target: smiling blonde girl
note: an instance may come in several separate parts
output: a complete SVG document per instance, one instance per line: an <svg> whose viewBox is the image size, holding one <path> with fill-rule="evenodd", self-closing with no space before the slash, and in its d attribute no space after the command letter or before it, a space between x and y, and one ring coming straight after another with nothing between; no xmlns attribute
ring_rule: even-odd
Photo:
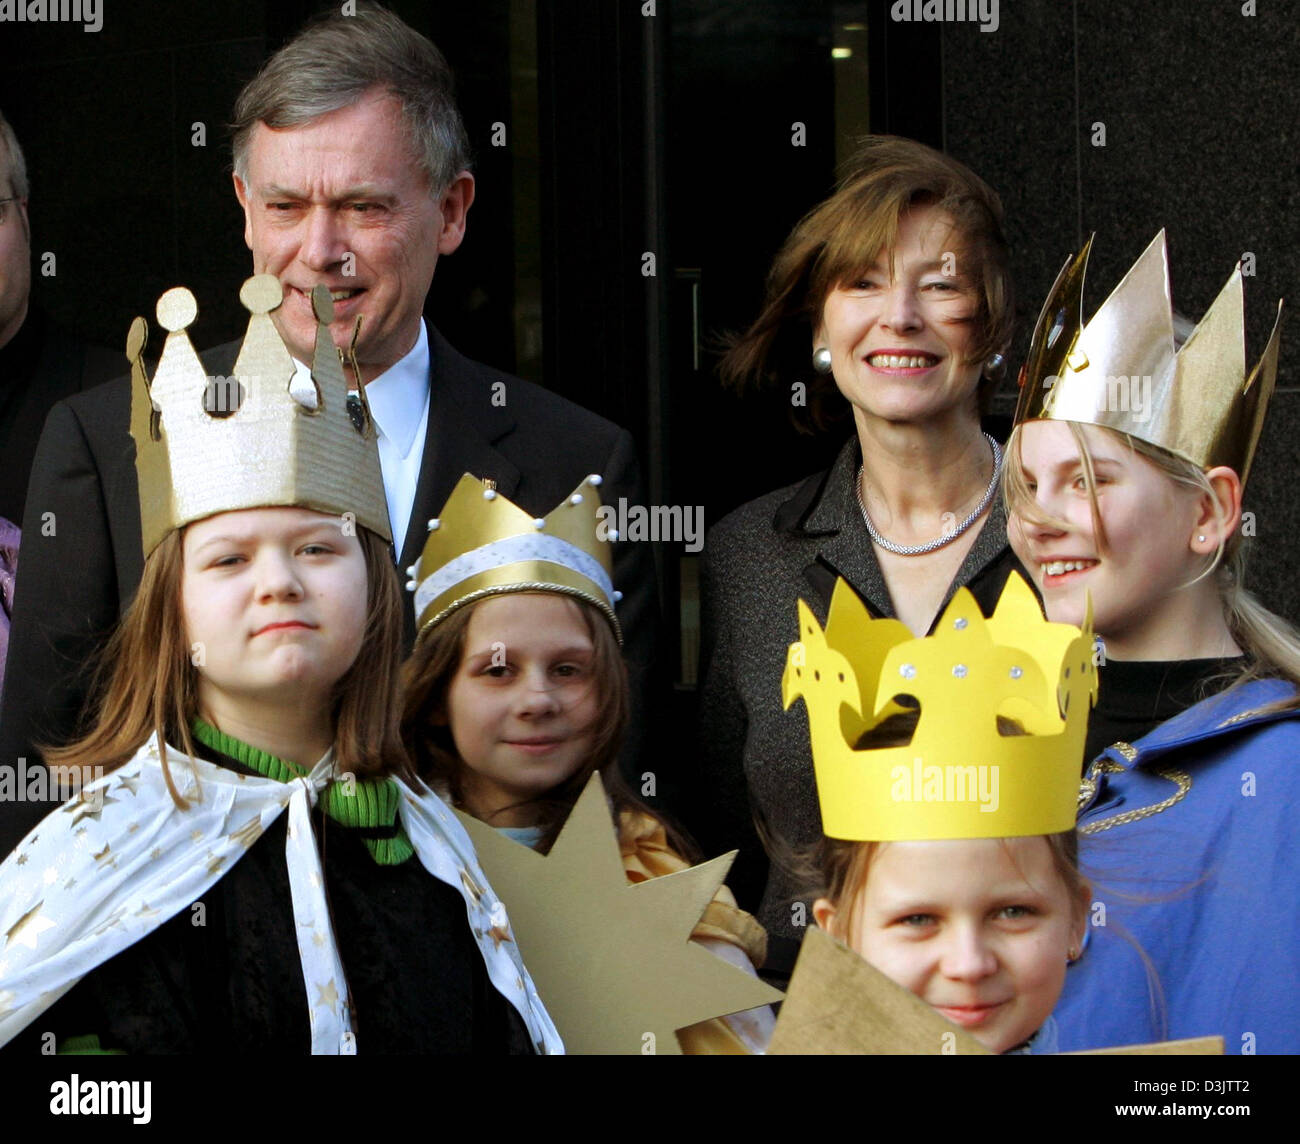
<svg viewBox="0 0 1300 1144"><path fill-rule="evenodd" d="M1293 906L1300 833L1294 808L1300 798L1300 642L1290 624L1265 610L1243 587L1242 496L1277 370L1277 327L1255 370L1246 373L1241 270L1235 271L1209 311L1176 354L1165 241L1161 232L1086 327L1080 300L1088 249L1068 261L1040 317L1024 373L1018 426L1008 449L1007 492L1012 543L1040 588L1048 618L1071 620L1090 594L1104 654L1095 733L1090 737L1081 826L1084 858L1117 893L1100 900L1086 953L1069 975L1058 1016L1065 1048L1086 1048L1157 1039L1222 1034L1228 1052L1300 1052L1300 1002L1291 983L1300 978L1300 911ZM1142 997L1145 969L1129 945L1115 936L1123 926L1148 953L1163 989L1163 1007L1145 1000L1116 1005L1115 996ZM1139 409L1117 383L1143 379L1149 389Z"/></svg>

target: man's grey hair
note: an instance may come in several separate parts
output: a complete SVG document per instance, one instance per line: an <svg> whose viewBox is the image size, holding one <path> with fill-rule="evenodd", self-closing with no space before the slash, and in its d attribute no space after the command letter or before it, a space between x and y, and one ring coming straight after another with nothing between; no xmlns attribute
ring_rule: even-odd
<svg viewBox="0 0 1300 1144"><path fill-rule="evenodd" d="M311 24L271 57L241 92L234 107L233 154L235 175L247 183L248 148L257 123L273 128L301 126L329 113L354 105L372 90L380 89L398 101L413 155L428 177L431 193L438 196L470 162L468 139L454 96L454 77L442 53L426 38L413 30L393 13L378 6L359 7L354 16L335 13Z"/></svg>
<svg viewBox="0 0 1300 1144"><path fill-rule="evenodd" d="M7 161L8 176L12 195L18 198L28 198L29 189L26 164L23 153L11 126L0 112L0 146Z"/></svg>

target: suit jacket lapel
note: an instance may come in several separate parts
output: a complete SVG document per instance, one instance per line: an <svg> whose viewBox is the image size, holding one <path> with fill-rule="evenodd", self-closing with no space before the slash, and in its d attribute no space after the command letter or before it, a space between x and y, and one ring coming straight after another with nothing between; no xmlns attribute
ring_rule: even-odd
<svg viewBox="0 0 1300 1144"><path fill-rule="evenodd" d="M413 511L399 557L399 567L404 569L418 560L427 536L427 521L438 514L459 478L467 471L477 477L494 479L501 494L513 498L520 479L520 471L492 444L514 428L515 421L507 406L492 405L491 379L481 374L478 365L457 352L433 327L429 326L431 386L429 415Z"/></svg>

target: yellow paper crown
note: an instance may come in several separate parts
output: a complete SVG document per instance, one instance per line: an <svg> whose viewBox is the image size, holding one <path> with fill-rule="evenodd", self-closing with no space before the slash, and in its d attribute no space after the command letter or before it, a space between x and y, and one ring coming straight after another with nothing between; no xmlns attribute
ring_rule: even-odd
<svg viewBox="0 0 1300 1144"><path fill-rule="evenodd" d="M168 333L154 378L149 381L142 357L148 325L137 316L130 329L126 348L132 375L131 434L135 442L143 547L146 558L169 531L220 512L267 506L299 506L351 518L387 540L391 539L375 433L363 390L359 395L359 428L347 409L348 391L341 360L327 330L334 310L327 287L317 286L311 295L318 328L312 375L316 391L314 408L289 393L295 366L269 315L282 303L282 287L273 275L259 275L245 281L239 296L252 317L231 378L209 378L186 332L198 311L191 291L179 286L163 293L157 305L157 321Z"/></svg>
<svg viewBox="0 0 1300 1144"><path fill-rule="evenodd" d="M486 596L531 591L549 591L581 598L596 607L608 620L621 644L621 632L613 607L622 596L612 586L611 541L600 518L599 475L590 475L545 518L534 518L488 485L466 472L458 482L438 518L429 521L429 535L419 561L407 569L420 635L456 610Z"/></svg>
<svg viewBox="0 0 1300 1144"><path fill-rule="evenodd" d="M1042 309L1021 375L1016 423L1037 419L1072 421L1108 427L1154 444L1205 468L1227 464L1246 481L1276 378L1282 302L1264 353L1247 377L1241 267L1237 267L1182 349L1175 354L1166 240L1162 229L1086 326L1082 319L1082 291L1092 239L1064 265Z"/></svg>
<svg viewBox="0 0 1300 1144"><path fill-rule="evenodd" d="M871 618L862 602L841 579L835 586L825 631L802 599L798 604L801 639L790 647L782 682L784 707L803 697L807 710L824 834L838 839L888 841L1020 836L1056 833L1074 827L1088 712L1097 695L1090 603L1084 629L1043 620L1036 597L1018 574L1011 573L992 617L985 619L969 590L959 588L931 636L917 639L899 620ZM907 709L894 700L909 695L920 703L919 719L910 745L856 750L858 739L892 715ZM1026 734L1004 736L998 731L998 716L1016 721Z"/></svg>

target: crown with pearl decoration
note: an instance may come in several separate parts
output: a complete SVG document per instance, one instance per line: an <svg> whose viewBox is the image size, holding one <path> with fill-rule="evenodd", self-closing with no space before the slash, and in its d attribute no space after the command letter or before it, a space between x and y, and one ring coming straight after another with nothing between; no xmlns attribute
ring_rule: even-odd
<svg viewBox="0 0 1300 1144"><path fill-rule="evenodd" d="M1166 236L1162 229L1087 325L1082 318L1082 291L1092 240L1066 262L1042 308L1020 378L1020 394L1015 423L1042 418L1093 424L1134 436L1206 468L1227 464L1246 482L1277 374L1282 301L1268 342L1253 370L1246 374L1242 272L1239 264L1185 344L1175 353Z"/></svg>
<svg viewBox="0 0 1300 1144"><path fill-rule="evenodd" d="M230 378L209 377L186 332L198 313L191 291L179 286L162 294L156 308L157 321L168 332L157 369L150 381L143 360L148 324L138 316L129 329L126 351L131 365L131 434L135 442L143 547L146 558L170 531L220 512L270 506L299 506L353 520L391 542L388 514L375 433L363 390L359 395L360 415L355 422L348 408L348 389L340 355L328 332L334 309L327 287L317 286L311 294L318 332L311 374L315 392L303 399L289 391L296 367L270 316L283 300L282 284L271 274L246 279L239 295L251 319Z"/></svg>
<svg viewBox="0 0 1300 1144"><path fill-rule="evenodd" d="M620 643L623 636L613 607L622 596L612 586L611 542L617 536L601 521L600 476L590 475L546 517L532 517L487 483L467 473L461 477L437 519L429 521L429 536L418 562L407 569L420 636L459 608L488 596L531 591L555 592L580 598L597 608L607 619Z"/></svg>
<svg viewBox="0 0 1300 1144"><path fill-rule="evenodd" d="M899 620L871 618L864 604L842 579L837 581L824 630L804 600L798 603L800 640L790 646L781 684L785 708L801 697L806 706L824 833L837 839L883 841L1025 836L1062 832L1074 827L1088 713L1097 696L1090 601L1084 628L1044 621L1037 599L1021 577L1012 572L992 616L985 619L969 590L959 589L930 636L916 639ZM915 732L907 745L856 749L857 743L891 716L912 710L896 701L907 695L920 704ZM1025 733L1007 736L999 731L999 716L1015 722Z"/></svg>

